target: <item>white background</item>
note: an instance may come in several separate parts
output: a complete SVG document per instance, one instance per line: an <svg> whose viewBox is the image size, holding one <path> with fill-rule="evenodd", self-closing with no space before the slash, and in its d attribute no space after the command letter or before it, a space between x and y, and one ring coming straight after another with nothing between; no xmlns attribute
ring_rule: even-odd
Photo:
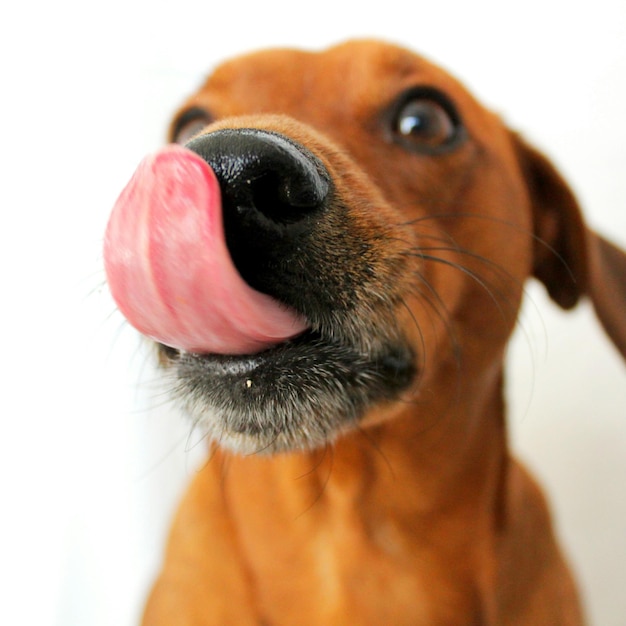
<svg viewBox="0 0 626 626"><path fill-rule="evenodd" d="M162 396L146 350L139 349L134 332L125 327L104 290L100 251L108 211L141 157L162 143L168 116L215 62L236 53L267 45L324 46L351 36L379 36L410 46L449 68L516 128L549 153L572 182L593 225L626 246L626 4L623 0L502 2L498 0L360 3L318 2L113 1L106 3L38 1L0 8L0 268L2 348L0 452L0 623L16 625L135 625L143 597L156 568L168 518L202 446L188 435L188 426ZM597 626L624 626L626 613L626 369L598 329L588 307L566 316L549 305L540 288L534 288L523 318L525 333L518 336L512 351L510 390L514 444L549 489L559 527Z"/></svg>

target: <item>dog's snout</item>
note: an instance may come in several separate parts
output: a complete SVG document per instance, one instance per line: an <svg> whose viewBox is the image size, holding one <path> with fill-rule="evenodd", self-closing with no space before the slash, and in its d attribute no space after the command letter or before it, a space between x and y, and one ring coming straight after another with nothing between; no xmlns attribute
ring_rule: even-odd
<svg viewBox="0 0 626 626"><path fill-rule="evenodd" d="M310 151L284 135L262 129L223 129L199 136L187 143L186 147L201 156L215 172L220 186L225 239L233 261L240 274L249 285L288 304L294 305L302 288L302 268L306 263L306 250L319 216L326 213L331 204L331 177L319 158Z"/></svg>
<svg viewBox="0 0 626 626"><path fill-rule="evenodd" d="M323 207L329 191L329 176L321 162L310 151L279 134L259 129L230 129L217 131L197 137L186 145L205 159L217 175L222 193L225 211L235 211L245 221L265 229L277 226L284 227L303 220L312 212Z"/></svg>

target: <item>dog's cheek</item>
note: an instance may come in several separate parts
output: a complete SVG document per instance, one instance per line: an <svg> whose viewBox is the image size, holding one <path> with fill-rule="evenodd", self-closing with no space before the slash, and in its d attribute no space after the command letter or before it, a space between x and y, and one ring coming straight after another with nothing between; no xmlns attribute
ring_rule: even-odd
<svg viewBox="0 0 626 626"><path fill-rule="evenodd" d="M281 271L276 274L281 280L273 284L271 293L282 292L285 300L293 304L296 309L304 312L314 327L323 328L331 335L336 325L362 325L356 335L362 335L368 327L381 326L383 321L388 324L400 299L410 290L417 263L412 251L415 246L413 230L402 224L403 216L389 207L375 189L367 186L359 175L351 170L347 172L331 171L335 187L332 199L309 234L291 246L287 257L274 260Z"/></svg>

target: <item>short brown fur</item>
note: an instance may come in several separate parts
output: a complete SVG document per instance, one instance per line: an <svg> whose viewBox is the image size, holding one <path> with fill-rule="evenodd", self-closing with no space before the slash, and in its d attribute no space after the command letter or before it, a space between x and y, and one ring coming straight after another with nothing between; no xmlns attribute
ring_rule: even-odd
<svg viewBox="0 0 626 626"><path fill-rule="evenodd" d="M579 626L584 623L575 586L555 540L546 503L536 483L508 452L503 401L503 354L516 321L526 279L535 275L560 305L569 309L582 297L590 297L620 352L626 352L626 256L585 226L575 199L552 165L470 96L459 83L442 70L403 49L372 41L357 41L317 54L280 50L245 56L222 65L182 108L207 110L214 120L203 133L223 128L260 128L281 133L311 150L330 171L357 235L347 233L329 274L348 272L361 240L369 244L372 281L357 293L352 336L367 351L379 338L358 336L359 324L374 328L393 324L417 354L418 375L402 397L376 403L361 416L359 426L343 430L325 446L266 455L237 454L212 443L210 459L194 478L175 518L162 570L145 610L144 626L412 625L417 626ZM383 111L404 89L423 84L447 94L459 110L468 138L456 149L433 156L408 152L386 135ZM370 293L378 293L387 304L364 309ZM334 235L330 228L320 236L328 243Z"/></svg>

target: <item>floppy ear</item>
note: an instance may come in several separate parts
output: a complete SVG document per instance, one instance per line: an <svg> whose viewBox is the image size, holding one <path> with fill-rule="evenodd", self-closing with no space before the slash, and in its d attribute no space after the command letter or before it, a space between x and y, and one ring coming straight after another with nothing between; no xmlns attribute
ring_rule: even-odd
<svg viewBox="0 0 626 626"><path fill-rule="evenodd" d="M565 309L573 308L580 298L586 295L591 299L596 313L604 328L622 355L626 358L626 254L607 240L586 227L577 201L567 184L547 158L526 143L518 136L514 135L514 144L523 173L525 177L533 210L535 239L534 262L534 276L542 282L553 300Z"/></svg>

